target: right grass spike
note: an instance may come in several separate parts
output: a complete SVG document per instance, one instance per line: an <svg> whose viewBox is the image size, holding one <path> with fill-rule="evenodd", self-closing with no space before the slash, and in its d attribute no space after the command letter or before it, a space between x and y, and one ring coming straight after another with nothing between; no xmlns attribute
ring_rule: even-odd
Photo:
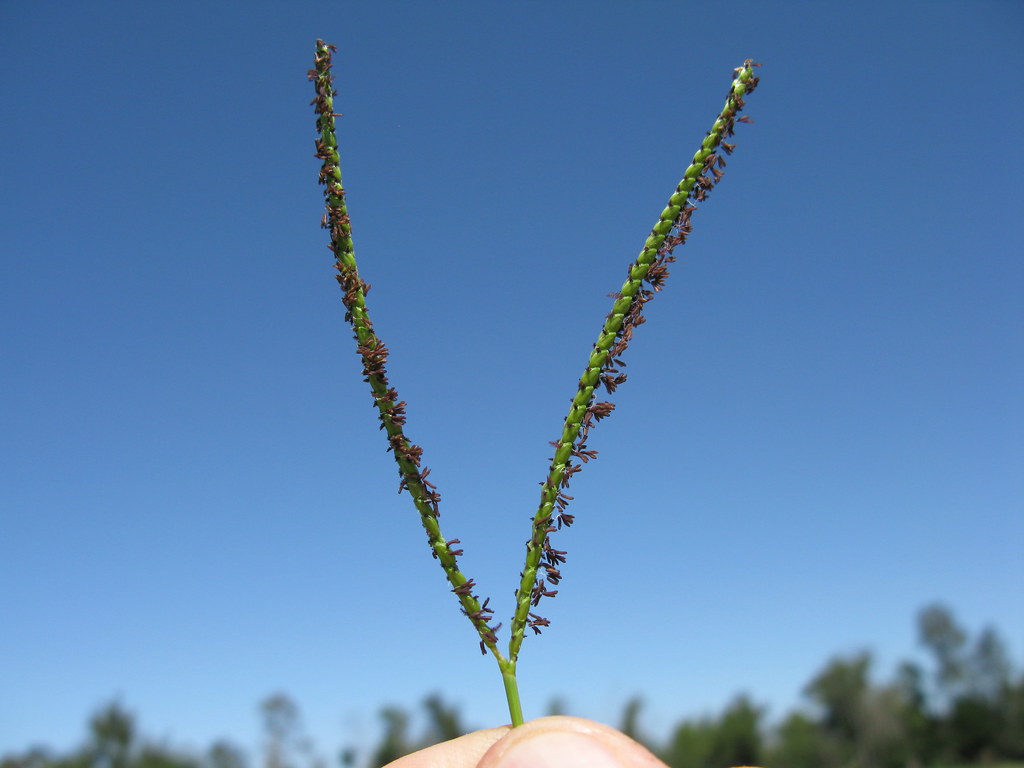
<svg viewBox="0 0 1024 768"><path fill-rule="evenodd" d="M565 562L565 552L551 547L550 536L553 531L572 524L574 517L566 511L572 497L566 492L573 474L598 454L586 447L591 427L614 410L614 403L596 400L596 392L601 386L611 395L626 379L621 358L637 327L644 322L643 307L664 285L675 247L684 243L692 228L691 215L723 176L726 162L718 150L730 155L735 146L723 140L733 135L736 122L749 122L749 118L737 116L745 105L744 96L754 91L760 79L753 72L759 64L750 60L737 68L724 106L696 153L628 272L626 280L617 294L581 377L558 441L552 443L555 449L542 490L539 508L534 516L531 536L527 543L526 561L517 593L516 613L513 617L508 658L513 664L517 659L527 626L539 634L550 622L531 610L545 597L553 597L561 577L560 565Z"/></svg>

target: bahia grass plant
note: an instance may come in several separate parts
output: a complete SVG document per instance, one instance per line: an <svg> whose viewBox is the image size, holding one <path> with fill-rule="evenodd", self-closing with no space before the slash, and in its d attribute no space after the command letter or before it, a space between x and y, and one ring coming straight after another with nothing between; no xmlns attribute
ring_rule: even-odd
<svg viewBox="0 0 1024 768"><path fill-rule="evenodd" d="M407 491L420 516L433 558L438 560L462 609L479 636L481 652L493 654L501 671L513 727L524 723L516 678L517 661L527 628L538 634L550 623L535 611L543 599L556 596L566 552L552 546L551 535L575 520L567 510L572 497L566 493L571 477L598 454L587 447L591 428L614 411L614 403L595 398L600 387L610 394L625 381L622 357L637 327L644 322L643 308L665 284L675 247L684 243L690 232L692 214L724 174L725 156L732 153L735 145L728 143L737 122L751 122L740 114L746 97L759 84L753 68L760 65L750 60L737 68L724 106L698 148L619 289L587 361L557 441L528 538L526 560L516 592L507 653L501 651L489 598L480 601L476 583L459 569L459 539L445 539L438 522L440 495L428 477L431 471L422 463L422 450L405 436L406 406L389 381L386 369L388 349L374 331L365 303L369 285L360 278L354 252L351 223L346 206L335 127L335 96L331 71L333 46L317 39L314 66L307 74L315 87L316 155L322 162L318 182L325 187L326 212L321 223L329 232L347 322L352 326L368 384L400 476L399 491Z"/></svg>

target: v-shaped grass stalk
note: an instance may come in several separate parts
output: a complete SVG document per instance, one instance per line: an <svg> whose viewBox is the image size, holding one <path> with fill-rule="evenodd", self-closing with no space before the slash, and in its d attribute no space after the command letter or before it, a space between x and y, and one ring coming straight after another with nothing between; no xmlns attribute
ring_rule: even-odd
<svg viewBox="0 0 1024 768"><path fill-rule="evenodd" d="M736 122L750 122L739 115L746 97L759 84L753 68L760 65L748 60L736 71L725 103L646 240L641 251L631 265L587 361L554 451L527 543L527 556L518 587L507 655L498 648L497 632L502 624L492 625L493 609L475 593L476 584L458 568L459 539L445 540L438 523L440 495L428 478L430 470L422 464L422 450L405 436L406 406L388 380L386 369L388 349L374 331L365 303L369 285L360 278L354 252L351 224L346 205L335 126L334 100L336 96L331 73L333 46L317 39L314 68L307 73L317 92L313 102L317 115L316 157L322 160L319 183L325 186L326 213L321 225L328 229L347 320L352 325L366 380L401 476L399 490L407 490L420 516L433 557L439 561L462 609L479 635L481 652L491 651L501 671L513 727L523 723L515 668L527 627L538 633L550 622L533 611L544 597L553 597L562 578L559 566L565 562L567 552L553 548L550 534L572 524L574 516L566 510L572 498L566 493L571 477L598 454L586 446L591 428L614 410L614 403L597 400L595 394L602 386L609 395L626 380L622 356L636 328L644 322L643 307L664 285L675 246L684 243L691 230L691 215L724 173L725 160L718 150L730 155L735 147L724 140L733 135Z"/></svg>

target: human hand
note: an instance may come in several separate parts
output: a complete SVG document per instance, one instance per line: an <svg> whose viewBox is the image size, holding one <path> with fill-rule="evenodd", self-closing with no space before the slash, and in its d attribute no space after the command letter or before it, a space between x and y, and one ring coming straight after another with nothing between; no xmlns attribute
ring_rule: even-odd
<svg viewBox="0 0 1024 768"><path fill-rule="evenodd" d="M581 718L562 716L552 716L530 721L514 729L509 726L482 730L421 750L390 763L386 768L666 768L665 764L638 743L611 727Z"/></svg>

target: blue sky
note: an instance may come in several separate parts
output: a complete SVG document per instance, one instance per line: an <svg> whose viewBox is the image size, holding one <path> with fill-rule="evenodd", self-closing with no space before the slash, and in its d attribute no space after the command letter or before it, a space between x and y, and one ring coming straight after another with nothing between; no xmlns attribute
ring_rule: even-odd
<svg viewBox="0 0 1024 768"><path fill-rule="evenodd" d="M559 597L544 607L552 628L523 646L519 679L528 718L560 694L573 713L613 722L629 694L645 695L650 729L719 708L744 690L781 716L829 656L872 648L880 680L915 649L913 615L927 602L944 601L971 632L995 624L1019 665L1024 659L1024 365L1019 72L1024 64L1024 6L1016 2L731 3L710 15L708 3L246 3L38 3L0 7L4 234L0 266L1 402L0 751L76 744L91 710L115 696L140 715L143 731L196 749L223 735L256 752L259 700L280 689L294 697L321 752L374 738L382 704L413 706L434 690L459 706L474 727L507 721L499 676L448 592L377 429L326 252L307 72L317 36L335 43L342 166L372 318L391 351L391 379L409 405L409 429L442 493L443 532L464 542L464 568L506 616L552 441L614 291L723 101L733 68L749 57L765 63L725 179L694 218L695 231L628 352L630 380L614 396L619 409L591 435L601 457L573 480L577 524L557 538L569 554Z"/></svg>

